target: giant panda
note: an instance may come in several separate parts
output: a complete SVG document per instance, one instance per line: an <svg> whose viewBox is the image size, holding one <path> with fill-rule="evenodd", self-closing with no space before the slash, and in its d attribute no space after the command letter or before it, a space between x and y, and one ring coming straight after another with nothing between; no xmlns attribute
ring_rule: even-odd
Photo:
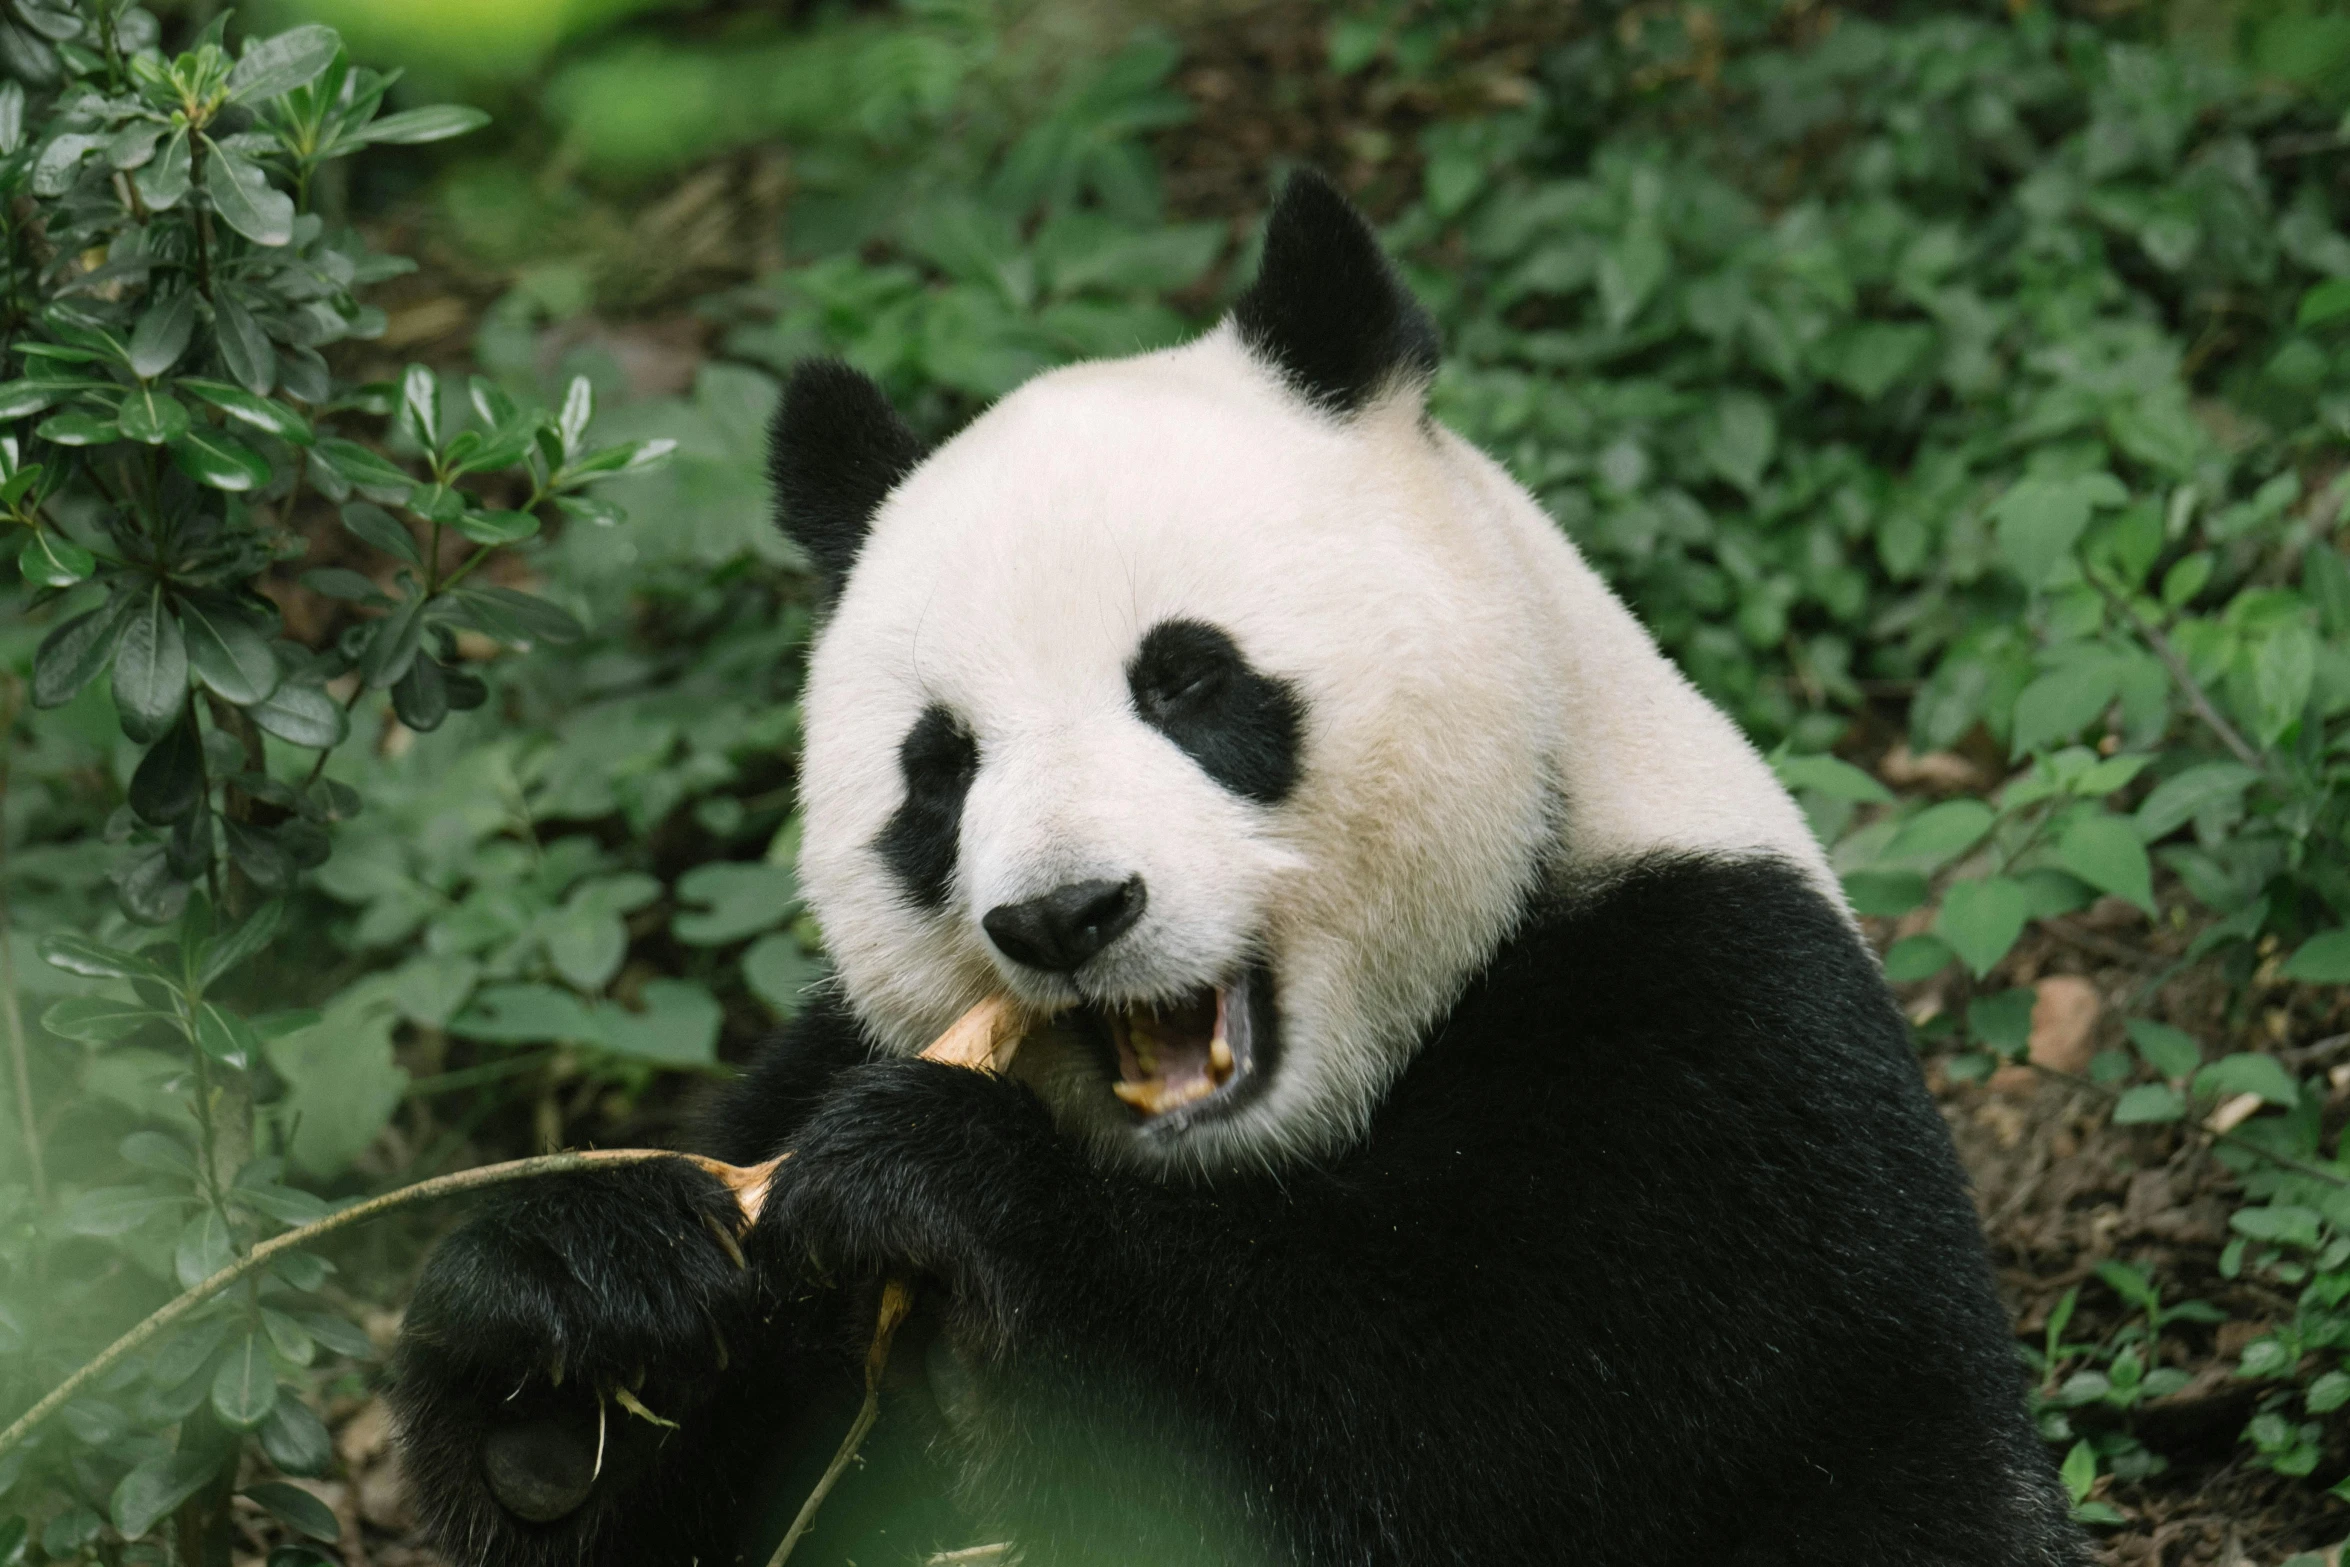
<svg viewBox="0 0 2350 1567"><path fill-rule="evenodd" d="M1322 178L1295 175L1270 212L1259 274L1218 327L1185 346L1040 374L927 453L871 381L832 361L791 377L771 433L781 523L823 574L828 600L804 683L801 880L838 980L716 1103L702 1149L736 1164L794 1151L739 1244L727 1190L682 1160L536 1182L477 1216L438 1249L408 1311L392 1389L407 1474L430 1535L458 1567L762 1563L854 1409L880 1280L916 1280L875 1436L794 1563L961 1561L1649 1567L2053 1567L2085 1561L2064 1494L2022 1409L2020 1375L1962 1175L1880 973L1803 818L1739 730L1687 683L1523 489L1424 411L1438 342L1357 212ZM913 1058L968 1006L1003 991L1050 1017L1003 1075Z"/></svg>

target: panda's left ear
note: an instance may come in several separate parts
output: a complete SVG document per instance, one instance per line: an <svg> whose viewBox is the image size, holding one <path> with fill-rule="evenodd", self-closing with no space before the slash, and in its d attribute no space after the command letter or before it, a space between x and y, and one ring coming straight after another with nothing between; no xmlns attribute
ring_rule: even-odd
<svg viewBox="0 0 2350 1567"><path fill-rule="evenodd" d="M1438 366L1438 338L1432 323L1391 267L1366 219L1333 184L1316 172L1301 170L1289 176L1269 216L1258 276L1234 304L1232 318L1243 346L1272 367L1302 397L1324 411L1346 418L1399 388L1420 396Z"/></svg>
<svg viewBox="0 0 2350 1567"><path fill-rule="evenodd" d="M839 359L817 359L800 363L787 383L769 431L768 469L782 531L801 546L825 580L827 596L836 594L854 563L878 509L892 490L920 463L925 449L877 384Z"/></svg>

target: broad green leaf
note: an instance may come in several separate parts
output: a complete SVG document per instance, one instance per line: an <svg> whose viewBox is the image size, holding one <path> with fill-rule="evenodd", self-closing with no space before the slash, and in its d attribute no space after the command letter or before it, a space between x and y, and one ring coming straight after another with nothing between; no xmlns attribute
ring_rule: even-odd
<svg viewBox="0 0 2350 1567"><path fill-rule="evenodd" d="M272 1464L282 1473L304 1477L318 1477L330 1471L334 1456L330 1434L321 1420L299 1398L283 1397L258 1432L260 1445Z"/></svg>
<svg viewBox="0 0 2350 1567"><path fill-rule="evenodd" d="M1866 803L1890 804L1895 797L1882 783L1864 770L1831 755L1821 754L1783 758L1773 765L1780 781L1791 790L1813 790L1834 798Z"/></svg>
<svg viewBox="0 0 2350 1567"><path fill-rule="evenodd" d="M259 1311L262 1328L277 1358L293 1366L308 1366L316 1358L316 1345L302 1325L283 1312L264 1306ZM327 1211L323 1203L312 1197L309 1202L321 1216ZM250 1194L242 1194L251 1206Z"/></svg>
<svg viewBox="0 0 2350 1567"><path fill-rule="evenodd" d="M92 1044L110 1044L149 1024L169 1017L138 1002L92 997L72 997L53 1003L40 1018L41 1026L56 1036Z"/></svg>
<svg viewBox="0 0 2350 1567"><path fill-rule="evenodd" d="M245 1487L243 1493L293 1529L316 1540L334 1544L340 1537L340 1527L331 1508L307 1491L282 1481L259 1483Z"/></svg>
<svg viewBox="0 0 2350 1567"><path fill-rule="evenodd" d="M2296 324L2305 328L2325 325L2350 314L2350 278L2331 278L2309 289L2301 298L2296 315Z"/></svg>
<svg viewBox="0 0 2350 1567"><path fill-rule="evenodd" d="M1931 806L1905 821L1878 856L1880 862L1890 864L1913 862L1936 865L1947 861L1978 842L1990 829L1997 817L1991 807L1975 799L1956 799Z"/></svg>
<svg viewBox="0 0 2350 1567"><path fill-rule="evenodd" d="M1998 542L2006 560L2028 587L2047 586L2087 526L2095 508L2126 504L2129 492L2109 473L2100 472L2063 478L2026 478L2013 485L1991 509L1998 525Z"/></svg>
<svg viewBox="0 0 2350 1567"><path fill-rule="evenodd" d="M145 444L160 446L185 435L190 427L190 419L185 407L170 395L148 385L141 385L125 391L115 422L125 438Z"/></svg>
<svg viewBox="0 0 2350 1567"><path fill-rule="evenodd" d="M341 508L340 516L345 528L366 543L407 563L421 569L424 563L422 552L408 528L382 508L365 502L353 502Z"/></svg>
<svg viewBox="0 0 2350 1567"><path fill-rule="evenodd" d="M2128 818L2112 814L2085 814L2076 818L2063 831L2057 846L2058 857L2066 869L2101 890L2123 898L2151 915L2157 913L2152 888L2152 865L2142 839Z"/></svg>
<svg viewBox="0 0 2350 1567"><path fill-rule="evenodd" d="M801 907L796 877L789 867L761 862L720 862L697 867L678 879L675 890L680 909L671 922L677 940L692 946L721 946L778 926L796 915Z"/></svg>
<svg viewBox="0 0 2350 1567"><path fill-rule="evenodd" d="M142 201L154 211L166 211L176 206L189 191L192 168L190 132L183 126L174 129L162 143L155 155L138 170L133 179Z"/></svg>
<svg viewBox="0 0 2350 1567"><path fill-rule="evenodd" d="M466 510L454 525L462 535L473 542L487 546L500 546L518 542L539 533L540 524L537 518L527 513L507 510L495 511Z"/></svg>
<svg viewBox="0 0 2350 1567"><path fill-rule="evenodd" d="M85 1190L66 1203L57 1217L60 1227L70 1234L99 1238L123 1235L159 1215L175 1212L183 1206L186 1199L175 1190L124 1186Z"/></svg>
<svg viewBox="0 0 2350 1567"><path fill-rule="evenodd" d="M347 733L347 717L344 709L321 688L282 681L267 699L246 709L257 727L289 743L315 750L329 750L340 744Z"/></svg>
<svg viewBox="0 0 2350 1567"><path fill-rule="evenodd" d="M228 416L263 432L298 445L311 445L315 438L311 425L295 410L269 397L257 395L238 386L223 382L182 377L177 382L178 387L204 400Z"/></svg>
<svg viewBox="0 0 2350 1567"><path fill-rule="evenodd" d="M2299 1102L2300 1094L2297 1085L2279 1062L2272 1057L2255 1053L2241 1052L2225 1056L2204 1066L2194 1075L2193 1086L2197 1093L2228 1097L2248 1093L2255 1094L2265 1102L2289 1109Z"/></svg>
<svg viewBox="0 0 2350 1567"><path fill-rule="evenodd" d="M268 484L272 469L266 457L225 432L209 428L195 428L171 444L174 460L187 475L210 488L235 493L256 489Z"/></svg>
<svg viewBox="0 0 2350 1567"><path fill-rule="evenodd" d="M181 288L150 306L140 317L129 341L130 369L142 380L152 379L171 368L185 353L192 336L196 319L197 291L193 286Z"/></svg>
<svg viewBox="0 0 2350 1567"><path fill-rule="evenodd" d="M201 738L193 715L185 714L146 753L135 770L126 792L127 802L139 819L154 826L179 821L204 802L207 783Z"/></svg>
<svg viewBox="0 0 2350 1567"><path fill-rule="evenodd" d="M2148 1019L2134 1018L2125 1023L2126 1032L2146 1063L2167 1078L2184 1079L2193 1074L2202 1064L2202 1050L2194 1037L2177 1028Z"/></svg>
<svg viewBox="0 0 2350 1567"><path fill-rule="evenodd" d="M358 662L358 672L367 689L387 689L406 675L419 650L423 626L421 612L426 601L420 594L403 601L386 617L374 623Z"/></svg>
<svg viewBox="0 0 2350 1567"><path fill-rule="evenodd" d="M468 615L475 627L500 640L512 642L543 642L560 645L579 640L586 632L576 618L545 599L504 588L467 588L457 590L451 597Z"/></svg>
<svg viewBox="0 0 2350 1567"><path fill-rule="evenodd" d="M261 1040L241 1015L208 1000L198 1005L197 1012L197 1043L208 1057L242 1069L261 1059Z"/></svg>
<svg viewBox="0 0 2350 1567"><path fill-rule="evenodd" d="M2008 952L2022 931L2029 911L2027 890L2011 878L1995 877L1955 883L1945 893L1933 932L1950 946L1978 978L1988 973Z"/></svg>
<svg viewBox="0 0 2350 1567"><path fill-rule="evenodd" d="M162 587L154 585L141 594L117 646L112 675L112 692L123 731L133 740L148 744L162 737L181 717L188 702L190 666L179 622L172 613Z"/></svg>
<svg viewBox="0 0 2350 1567"><path fill-rule="evenodd" d="M214 1478L220 1469L224 1455L203 1448L154 1456L138 1464L119 1483L112 1494L109 1511L114 1526L125 1539L139 1539L148 1533Z"/></svg>
<svg viewBox="0 0 2350 1567"><path fill-rule="evenodd" d="M1906 913L1925 903L1929 893L1928 880L1919 873L1903 871L1859 871L1844 875L1842 882L1847 898L1856 912L1866 916L1891 917Z"/></svg>
<svg viewBox="0 0 2350 1567"><path fill-rule="evenodd" d="M2235 801L2261 776L2254 770L2234 761L2216 761L2193 766L2156 785L2135 814L2135 826L2142 839L2153 843L2211 807Z"/></svg>
<svg viewBox="0 0 2350 1567"><path fill-rule="evenodd" d="M275 1373L263 1335L250 1331L232 1344L215 1375L211 1390L211 1406L220 1421L235 1431L253 1431L266 1421L276 1405L278 1391Z"/></svg>
<svg viewBox="0 0 2350 1567"><path fill-rule="evenodd" d="M216 339L223 362L236 382L252 397L265 398L278 377L276 349L235 290L223 286L215 290L214 307ZM219 404L204 389L208 382L196 384L189 389L233 413L226 404Z"/></svg>
<svg viewBox="0 0 2350 1567"><path fill-rule="evenodd" d="M702 987L686 981L650 980L640 990L641 1009L630 1011L608 1001L593 1009L594 1041L616 1055L664 1066L681 1067L707 1066L716 1063L715 1047L722 1015L718 1002Z"/></svg>
<svg viewBox="0 0 2350 1567"><path fill-rule="evenodd" d="M49 407L58 402L85 392L110 392L116 389L105 382L36 378L28 378L0 384L0 420L21 418Z"/></svg>
<svg viewBox="0 0 2350 1567"><path fill-rule="evenodd" d="M757 939L742 955L741 969L746 986L764 1003L779 1020L787 1021L796 1016L804 1003L804 992L827 973L823 965L808 954L796 937L787 932L774 932Z"/></svg>
<svg viewBox="0 0 2350 1567"><path fill-rule="evenodd" d="M2111 1117L2113 1123L2119 1125L2150 1124L2174 1122L2184 1117L2186 1106L2178 1092L2168 1084L2148 1084L2127 1089L2116 1101Z"/></svg>
<svg viewBox="0 0 2350 1567"><path fill-rule="evenodd" d="M113 419L79 411L61 412L44 421L35 431L38 437L58 445L83 446L105 444L122 438L121 432Z"/></svg>
<svg viewBox="0 0 2350 1567"><path fill-rule="evenodd" d="M218 142L205 137L209 151L207 187L215 210L224 223L258 245L275 248L287 244L292 237L295 213L292 198L272 187L264 171L257 165L225 148Z"/></svg>
<svg viewBox="0 0 2350 1567"><path fill-rule="evenodd" d="M65 538L51 527L29 531L18 557L19 571L27 582L40 587L63 588L85 579L95 570L96 561L89 551Z"/></svg>
<svg viewBox="0 0 2350 1567"><path fill-rule="evenodd" d="M199 973L199 983L206 988L264 949L279 929L284 911L283 901L271 900L256 909L231 931L215 938L205 952Z"/></svg>
<svg viewBox="0 0 2350 1567"><path fill-rule="evenodd" d="M2282 973L2287 978L2312 984L2350 984L2350 927L2321 933L2302 943L2283 966Z"/></svg>
<svg viewBox="0 0 2350 1567"><path fill-rule="evenodd" d="M1949 945L1932 935L1917 935L1895 942L1885 954L1884 967L1888 981L1895 984L1915 983L1938 973L1957 957Z"/></svg>
<svg viewBox="0 0 2350 1567"><path fill-rule="evenodd" d="M77 935L57 934L43 938L37 950L46 963L65 971L91 978L143 979L165 977L162 970L145 958Z"/></svg>
<svg viewBox="0 0 2350 1567"><path fill-rule="evenodd" d="M2096 659L2078 663L2038 677L2019 694L2014 708L2010 746L2011 755L2021 756L2055 742L2069 739L2104 713L2119 697L2125 665L2118 659Z"/></svg>
<svg viewBox="0 0 2350 1567"><path fill-rule="evenodd" d="M226 701L247 707L268 698L276 689L282 676L268 640L226 597L209 593L190 594L178 602L190 661L196 676Z"/></svg>
<svg viewBox="0 0 2350 1567"><path fill-rule="evenodd" d="M488 124L491 117L481 110L466 106L435 105L384 116L361 128L352 138L358 142L408 145L443 140L467 133Z"/></svg>
<svg viewBox="0 0 2350 1567"><path fill-rule="evenodd" d="M341 48L341 40L332 28L313 22L250 43L229 76L228 85L233 100L255 105L306 85L327 68Z"/></svg>
<svg viewBox="0 0 2350 1567"><path fill-rule="evenodd" d="M429 450L440 446L439 393L438 379L428 367L411 363L404 372L401 383L401 421L418 443Z"/></svg>
<svg viewBox="0 0 2350 1567"><path fill-rule="evenodd" d="M349 440L338 438L321 438L314 448L315 459L325 461L355 487L394 494L403 499L415 489L415 481L409 474L378 454Z"/></svg>
<svg viewBox="0 0 2350 1567"><path fill-rule="evenodd" d="M676 450L677 442L665 437L603 448L567 463L557 482L567 485L587 480L642 473L657 467L669 460Z"/></svg>

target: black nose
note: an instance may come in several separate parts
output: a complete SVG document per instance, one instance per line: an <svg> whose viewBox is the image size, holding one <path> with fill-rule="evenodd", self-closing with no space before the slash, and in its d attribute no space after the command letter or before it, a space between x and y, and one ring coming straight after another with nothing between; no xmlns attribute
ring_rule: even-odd
<svg viewBox="0 0 2350 1567"><path fill-rule="evenodd" d="M1146 900L1144 881L1138 874L1121 882L1098 880L1067 884L1037 898L993 908L982 919L983 928L1000 951L1022 965L1053 973L1071 973L1133 926L1144 911Z"/></svg>

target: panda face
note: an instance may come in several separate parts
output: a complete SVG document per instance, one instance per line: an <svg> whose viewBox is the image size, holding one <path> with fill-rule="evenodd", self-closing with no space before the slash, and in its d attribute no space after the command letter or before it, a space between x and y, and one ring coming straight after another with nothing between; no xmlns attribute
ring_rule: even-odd
<svg viewBox="0 0 2350 1567"><path fill-rule="evenodd" d="M927 457L872 382L832 361L803 367L786 387L770 460L785 525L835 591L803 692L802 880L851 1006L884 1047L914 1053L977 1001L1007 990L1052 1021L1028 1035L1015 1066L1069 1129L1112 1157L1204 1171L1328 1153L1357 1135L1412 1052L1541 887L1567 887L1650 853L1769 854L1797 862L1833 900L1838 886L1791 801L1733 727L1683 680L1521 488L1421 412L1434 338L1357 214L1320 180L1293 177L1269 220L1262 270L1223 326L1182 349L1055 370L1021 387Z"/></svg>
<svg viewBox="0 0 2350 1567"><path fill-rule="evenodd" d="M976 999L1006 989L1057 1021L1023 1048L1021 1069L1074 1129L1136 1157L1210 1163L1329 1147L1359 1125L1424 1026L1505 930L1541 857L1550 801L1544 759L1550 719L1526 624L1538 611L1502 533L1466 514L1467 496L1408 398L1339 422L1301 402L1226 331L1179 351L1055 372L1015 392L906 477L879 509L813 656L805 697L803 882L856 1010L894 1048L916 1050Z"/></svg>

